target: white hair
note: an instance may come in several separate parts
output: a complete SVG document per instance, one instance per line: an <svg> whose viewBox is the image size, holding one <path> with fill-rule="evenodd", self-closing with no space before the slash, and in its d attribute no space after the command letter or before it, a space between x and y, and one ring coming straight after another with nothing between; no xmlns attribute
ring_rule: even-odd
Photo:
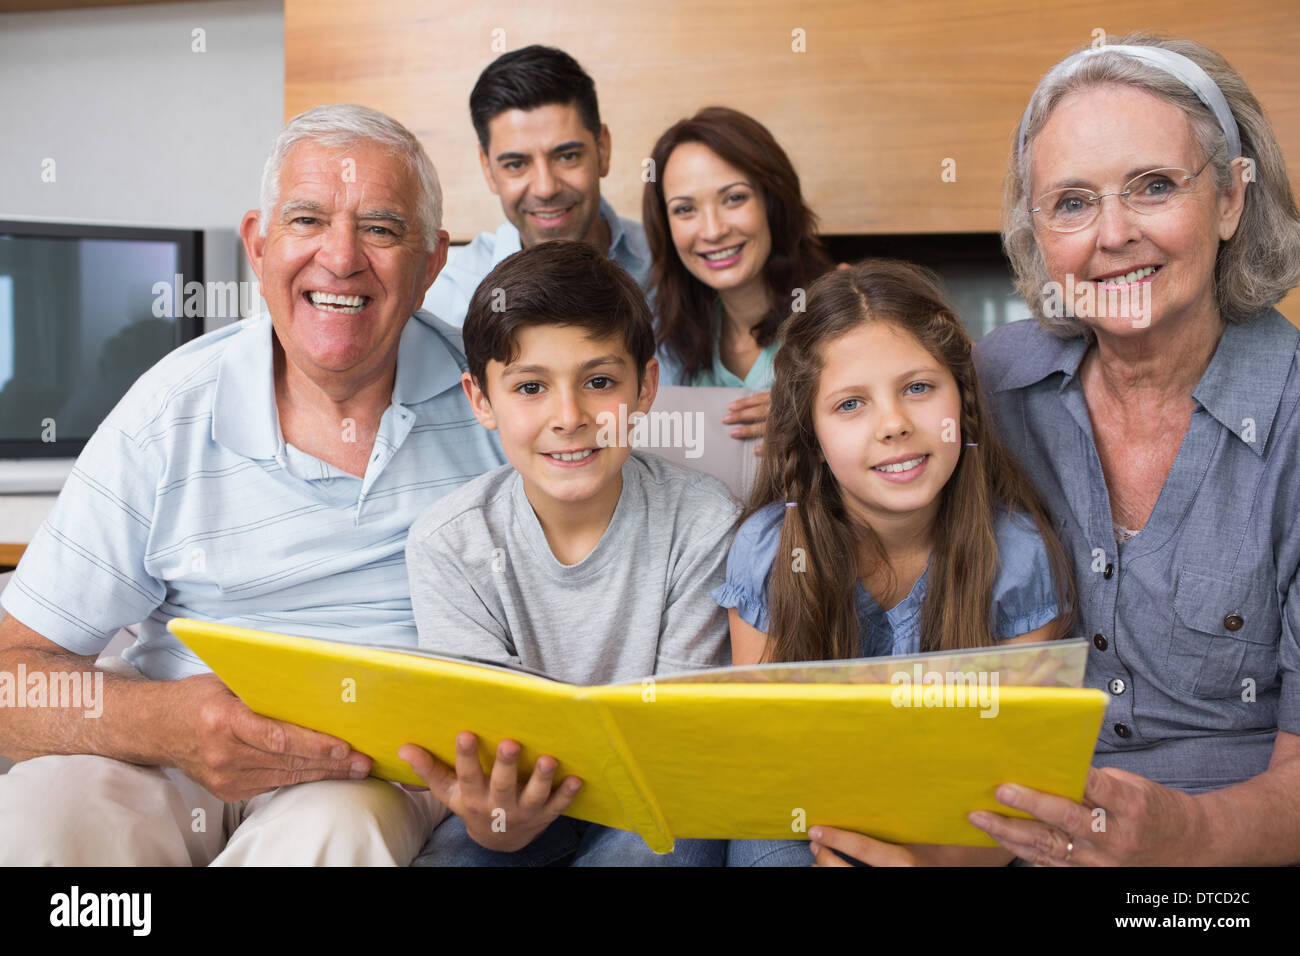
<svg viewBox="0 0 1300 956"><path fill-rule="evenodd" d="M1117 44L1157 47L1173 51L1195 62L1220 89L1237 124L1243 154L1254 163L1253 179L1246 190L1244 208L1234 236L1218 243L1214 273L1215 295L1223 319L1243 324L1277 302L1300 282L1300 221L1280 147L1262 108L1239 74L1217 53L1193 41L1138 33L1119 38ZM1031 97L1024 149L1013 149L1003 194L1003 246L1015 274L1017 290L1029 306L1032 314L1048 331L1065 338L1093 335L1086 323L1072 316L1049 317L1044 310L1044 290L1050 277L1034 232L1029 191L1032 142L1055 108L1068 94L1104 84L1129 85L1172 103L1184 112L1196 143L1220 193L1227 191L1235 174L1222 127L1216 117L1181 80L1156 67L1102 46L1072 73L1064 76L1048 72Z"/></svg>
<svg viewBox="0 0 1300 956"><path fill-rule="evenodd" d="M356 104L330 104L316 107L298 115L288 122L277 137L264 167L260 193L260 233L265 236L272 213L279 199L280 173L285 157L295 145L307 141L329 147L340 147L359 142L373 142L388 148L404 158L416 174L420 186L416 212L427 250L432 251L438 247L442 212L442 194L436 169L418 139L403 125L377 110Z"/></svg>

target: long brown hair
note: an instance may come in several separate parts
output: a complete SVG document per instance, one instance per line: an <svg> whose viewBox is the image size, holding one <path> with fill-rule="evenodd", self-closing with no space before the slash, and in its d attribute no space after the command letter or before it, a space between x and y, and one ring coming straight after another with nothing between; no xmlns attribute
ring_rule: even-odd
<svg viewBox="0 0 1300 956"><path fill-rule="evenodd" d="M789 159L770 132L761 123L746 114L726 107L709 107L673 125L661 135L652 152L654 176L645 184L642 221L653 259L652 286L658 319L657 339L660 347L679 363L686 381L711 365L714 348L710 318L718 293L694 277L683 264L672 241L661 178L672 152L682 143L698 142L746 175L759 190L765 205L772 248L762 272L773 306L752 331L759 346L772 343L797 294L832 265L816 233L816 217L802 199L799 179Z"/></svg>
<svg viewBox="0 0 1300 956"><path fill-rule="evenodd" d="M861 552L888 577L892 574L882 544L872 529L856 522L845 508L837 481L820 452L812 415L828 342L865 323L888 322L908 333L954 375L961 397L960 458L940 496L921 623L922 652L993 645L992 594L999 562L995 530L996 508L1005 507L1031 515L1045 544L1061 611L1056 637L1068 633L1075 600L1072 572L1047 510L1035 488L995 435L975 374L971 339L928 272L908 262L869 260L820 277L809 289L805 312L792 314L783 327L760 472L743 518L776 500L788 503L768 587L771 627L765 660L786 661L854 658L861 655L860 629L852 593L862 571Z"/></svg>

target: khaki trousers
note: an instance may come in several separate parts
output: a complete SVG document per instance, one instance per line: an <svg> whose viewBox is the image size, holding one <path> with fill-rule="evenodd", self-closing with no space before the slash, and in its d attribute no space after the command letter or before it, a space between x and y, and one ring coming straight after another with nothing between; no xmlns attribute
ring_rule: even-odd
<svg viewBox="0 0 1300 956"><path fill-rule="evenodd" d="M225 803L175 768L144 767L94 755L51 755L20 762L0 778L0 865L157 866L407 866L448 811L428 791L410 792L383 780L328 780L283 787L240 802Z"/></svg>

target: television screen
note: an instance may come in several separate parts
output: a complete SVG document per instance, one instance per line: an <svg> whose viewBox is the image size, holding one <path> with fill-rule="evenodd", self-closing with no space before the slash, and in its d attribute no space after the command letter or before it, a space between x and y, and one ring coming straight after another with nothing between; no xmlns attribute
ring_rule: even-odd
<svg viewBox="0 0 1300 956"><path fill-rule="evenodd" d="M201 281L202 233L176 230L0 222L0 458L75 457L98 425L139 376L172 349L200 333L202 317L188 316L173 291L179 282Z"/></svg>

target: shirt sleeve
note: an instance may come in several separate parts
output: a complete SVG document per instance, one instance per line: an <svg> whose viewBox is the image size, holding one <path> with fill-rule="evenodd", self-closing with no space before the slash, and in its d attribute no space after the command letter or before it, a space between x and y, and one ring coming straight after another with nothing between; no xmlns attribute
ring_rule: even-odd
<svg viewBox="0 0 1300 956"><path fill-rule="evenodd" d="M79 457L53 509L33 539L3 595L3 606L9 614L51 641L78 655L98 655L119 628L139 623L160 606L166 595L166 583L148 572L146 562L162 465L157 453L143 450L119 428L107 423L98 428Z"/></svg>
<svg viewBox="0 0 1300 956"><path fill-rule="evenodd" d="M1278 729L1284 732L1300 735L1300 570L1291 581L1286 593L1281 611L1281 633L1279 655L1279 668L1282 684L1279 700L1277 722Z"/></svg>
<svg viewBox="0 0 1300 956"><path fill-rule="evenodd" d="M776 554L785 511L783 502L776 502L761 509L744 522L736 534L727 558L725 581L709 594L721 608L736 608L741 619L765 635L770 632L767 583Z"/></svg>
<svg viewBox="0 0 1300 956"><path fill-rule="evenodd" d="M680 525L691 537L674 563L668 594L661 617L660 634L655 673L667 673L724 665L730 661L729 627L726 614L710 598L712 590L719 587L724 579L724 568L739 507L723 493L718 493L715 502L723 505L720 513L711 509L707 525L699 514L693 522L689 518ZM715 503L710 495L710 506Z"/></svg>
<svg viewBox="0 0 1300 956"><path fill-rule="evenodd" d="M477 549L469 551L451 545L438 530L426 531L416 527L409 535L406 548L406 560L419 647L424 650L462 657L473 658L504 666L522 666L522 662L510 638L506 625L492 614L473 580L477 568L471 569L457 555L465 553L477 553ZM484 572L492 573L493 552L488 550Z"/></svg>
<svg viewBox="0 0 1300 956"><path fill-rule="evenodd" d="M997 528L999 555L999 571L995 580L993 598L994 611L992 623L996 640L1008 640L1046 625L1059 615L1056 591L1046 547L1031 516L1021 513L1011 514L1004 511L999 513Z"/></svg>

